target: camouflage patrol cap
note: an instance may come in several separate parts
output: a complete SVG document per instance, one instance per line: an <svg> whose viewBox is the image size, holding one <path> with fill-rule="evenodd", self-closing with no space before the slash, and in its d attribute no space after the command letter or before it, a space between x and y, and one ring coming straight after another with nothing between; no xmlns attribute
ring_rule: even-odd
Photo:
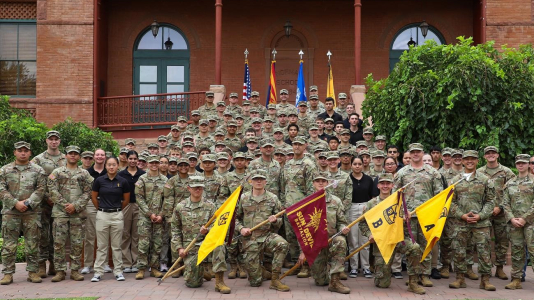
<svg viewBox="0 0 534 300"><path fill-rule="evenodd" d="M367 150L361 150L359 153L359 155L360 157L364 155L371 156L369 151Z"/></svg>
<svg viewBox="0 0 534 300"><path fill-rule="evenodd" d="M346 128L342 128L344 129L341 129L340 134L341 135L345 134L349 134L350 136L350 130Z"/></svg>
<svg viewBox="0 0 534 300"><path fill-rule="evenodd" d="M145 155L141 154L141 156L140 154L138 160L141 161L145 161L145 163L147 159L147 155Z"/></svg>
<svg viewBox="0 0 534 300"><path fill-rule="evenodd" d="M234 159L241 158L246 159L246 156L244 152L239 151L235 153L234 154L233 159L236 160Z"/></svg>
<svg viewBox="0 0 534 300"><path fill-rule="evenodd" d="M450 155L452 154L452 150L454 150L448 147L446 147L442 149L442 153L443 157L445 155Z"/></svg>
<svg viewBox="0 0 534 300"><path fill-rule="evenodd" d="M343 148L345 149L342 149L338 151L340 155L341 156L345 155L349 155L351 156L353 155L353 151L348 148Z"/></svg>
<svg viewBox="0 0 534 300"><path fill-rule="evenodd" d="M210 91L206 91L205 94L206 97L214 97L214 92Z"/></svg>
<svg viewBox="0 0 534 300"><path fill-rule="evenodd" d="M211 161L212 162L216 162L217 160L217 158L215 154L204 154L202 157L202 162L207 162Z"/></svg>
<svg viewBox="0 0 534 300"><path fill-rule="evenodd" d="M108 151L105 151L105 154L107 158L113 157L114 156L112 152Z"/></svg>
<svg viewBox="0 0 534 300"><path fill-rule="evenodd" d="M274 147L275 143L274 145L274 140L270 138L266 138L261 140L260 145L262 147L272 146Z"/></svg>
<svg viewBox="0 0 534 300"><path fill-rule="evenodd" d="M180 131L180 128L176 125L172 125L171 127L171 131L175 130Z"/></svg>
<svg viewBox="0 0 534 300"><path fill-rule="evenodd" d="M259 149L255 149L253 152L254 156L260 156L261 154L261 150Z"/></svg>
<svg viewBox="0 0 534 300"><path fill-rule="evenodd" d="M310 86L309 91L317 91L318 89L319 88L315 85L311 85L313 86Z"/></svg>
<svg viewBox="0 0 534 300"><path fill-rule="evenodd" d="M288 90L286 89L281 89L280 92L280 94L288 94Z"/></svg>
<svg viewBox="0 0 534 300"><path fill-rule="evenodd" d="M378 135L375 137L375 141L385 141L387 140L385 135Z"/></svg>
<svg viewBox="0 0 534 300"><path fill-rule="evenodd" d="M128 148L122 147L124 148L120 148L120 152L119 153L121 154L126 153L127 154L130 150Z"/></svg>
<svg viewBox="0 0 534 300"><path fill-rule="evenodd" d="M328 153L327 151L323 151L321 152L320 152L318 156L319 158L324 157L326 160Z"/></svg>
<svg viewBox="0 0 534 300"><path fill-rule="evenodd" d="M177 161L177 165L184 164L190 165L189 164L189 160L186 158L180 158L175 161Z"/></svg>
<svg viewBox="0 0 534 300"><path fill-rule="evenodd" d="M258 96L259 98L260 94L258 91L254 91L251 93L251 97L256 96Z"/></svg>
<svg viewBox="0 0 534 300"><path fill-rule="evenodd" d="M209 125L209 121L206 119L202 119L199 121L199 125Z"/></svg>
<svg viewBox="0 0 534 300"><path fill-rule="evenodd" d="M225 134L224 132L220 130L216 130L214 133L214 136L224 136Z"/></svg>
<svg viewBox="0 0 534 300"><path fill-rule="evenodd" d="M365 127L363 130L363 134L374 134L374 131L372 127Z"/></svg>
<svg viewBox="0 0 534 300"><path fill-rule="evenodd" d="M242 106L250 106L250 101L246 100L244 102L243 100Z"/></svg>
<svg viewBox="0 0 534 300"><path fill-rule="evenodd" d="M187 146L191 147L194 147L194 143L190 141L186 141L182 143L182 147L189 147Z"/></svg>
<svg viewBox="0 0 534 300"><path fill-rule="evenodd" d="M161 141L167 141L167 137L164 135L160 135L158 138L158 142Z"/></svg>
<svg viewBox="0 0 534 300"><path fill-rule="evenodd" d="M262 119L258 117L254 117L253 119L252 117L251 123L262 123Z"/></svg>
<svg viewBox="0 0 534 300"><path fill-rule="evenodd" d="M148 150L144 150L139 154L142 155L146 156L150 155L150 152Z"/></svg>
<svg viewBox="0 0 534 300"><path fill-rule="evenodd" d="M169 157L169 164L173 163L177 163L179 159L180 158L175 157L171 157L173 156Z"/></svg>
<svg viewBox="0 0 534 300"><path fill-rule="evenodd" d="M233 120L231 120L227 122L227 127L233 126L237 127L237 122Z"/></svg>
<svg viewBox="0 0 534 300"><path fill-rule="evenodd" d="M231 98L238 98L238 94L236 93L230 93L229 96Z"/></svg>
<svg viewBox="0 0 534 300"><path fill-rule="evenodd" d="M393 182L393 175L390 173L383 173L378 175L378 182Z"/></svg>
<svg viewBox="0 0 534 300"><path fill-rule="evenodd" d="M217 160L229 160L229 157L228 153L224 152L220 152L216 154Z"/></svg>
<svg viewBox="0 0 534 300"><path fill-rule="evenodd" d="M463 151L460 150L462 149L452 149L451 153L451 157L452 155L453 157L457 155L458 155L462 156Z"/></svg>
<svg viewBox="0 0 534 300"><path fill-rule="evenodd" d="M208 122L212 122L211 121L217 122L217 119L215 115L208 115L207 118Z"/></svg>
<svg viewBox="0 0 534 300"><path fill-rule="evenodd" d="M262 169L258 169L256 170L255 170L251 177L251 179L261 178L263 179L267 179L267 171Z"/></svg>
<svg viewBox="0 0 534 300"><path fill-rule="evenodd" d="M334 120L331 118L326 118L324 122L327 123L329 122L334 123Z"/></svg>
<svg viewBox="0 0 534 300"><path fill-rule="evenodd" d="M274 121L270 116L266 116L265 118L264 116L263 122L270 122L274 123Z"/></svg>
<svg viewBox="0 0 534 300"><path fill-rule="evenodd" d="M147 146L148 149L153 148L158 148L159 150L159 146L157 144L153 143L149 143Z"/></svg>
<svg viewBox="0 0 534 300"><path fill-rule="evenodd" d="M225 109L225 111L223 113L224 116L231 116L233 117L234 115L232 111L228 109Z"/></svg>
<svg viewBox="0 0 534 300"><path fill-rule="evenodd" d="M177 118L177 122L187 122L187 118L184 116L180 116Z"/></svg>
<svg viewBox="0 0 534 300"><path fill-rule="evenodd" d="M338 95L338 99L346 99L347 98L347 94L345 93L339 93Z"/></svg>
<svg viewBox="0 0 534 300"><path fill-rule="evenodd" d="M338 159L340 158L338 152L336 151L330 151L328 152L327 153L327 159Z"/></svg>
<svg viewBox="0 0 534 300"><path fill-rule="evenodd" d="M303 145L307 143L306 138L305 138L301 136L296 136L298 137L295 137L292 143L293 144L303 144Z"/></svg>
<svg viewBox="0 0 534 300"><path fill-rule="evenodd" d="M294 155L294 150L292 148L288 148L286 151L286 156L289 155Z"/></svg>
<svg viewBox="0 0 534 300"><path fill-rule="evenodd" d="M495 151L493 152L499 153L499 149L495 146L487 146L489 147L485 147L484 150L484 154L485 154L490 151Z"/></svg>
<svg viewBox="0 0 534 300"><path fill-rule="evenodd" d="M50 130L52 131L48 131L46 134L46 138L48 139L53 136L57 136L55 137L60 138L60 133L58 131Z"/></svg>
<svg viewBox="0 0 534 300"><path fill-rule="evenodd" d="M194 137L191 133L187 133L183 135L183 141L190 140L191 142L194 141Z"/></svg>
<svg viewBox="0 0 534 300"><path fill-rule="evenodd" d="M205 185L204 184L205 178L202 176L190 176L189 179L188 186L192 188L195 187L200 187L204 188Z"/></svg>
<svg viewBox="0 0 534 300"><path fill-rule="evenodd" d="M237 119L241 119L244 120L245 119L244 116L240 115L242 114L237 114L235 117L236 121Z"/></svg>
<svg viewBox="0 0 534 300"><path fill-rule="evenodd" d="M313 130L319 130L318 126L314 123L314 124L311 125L308 130L310 131Z"/></svg>
<svg viewBox="0 0 534 300"><path fill-rule="evenodd" d="M301 106L306 106L307 108L307 102L305 101L300 101L298 104L299 108Z"/></svg>
<svg viewBox="0 0 534 300"><path fill-rule="evenodd" d="M196 152L189 152L184 155L188 158L186 159L197 159L198 161L198 156Z"/></svg>
<svg viewBox="0 0 534 300"><path fill-rule="evenodd" d="M357 149L358 148L364 146L367 148L368 148L368 146L366 142L367 141L361 140L359 141L357 141L355 145Z"/></svg>
<svg viewBox="0 0 534 300"><path fill-rule="evenodd" d="M462 158L464 158L473 157L478 159L478 152L475 150L465 150L462 154Z"/></svg>
<svg viewBox="0 0 534 300"><path fill-rule="evenodd" d="M66 147L65 152L66 153L75 152L79 154L81 153L81 151L79 147L74 145L70 145Z"/></svg>
<svg viewBox="0 0 534 300"><path fill-rule="evenodd" d="M286 150L285 152L284 148L280 147L276 147L278 148L275 148L274 154L281 154L285 156L286 154Z"/></svg>
<svg viewBox="0 0 534 300"><path fill-rule="evenodd" d="M298 116L298 112L294 109L288 109L287 112L287 116L289 116L293 115Z"/></svg>
<svg viewBox="0 0 534 300"><path fill-rule="evenodd" d="M410 144L408 148L409 148L409 152L414 151L424 151L424 146L420 143L413 143L411 144Z"/></svg>
<svg viewBox="0 0 534 300"><path fill-rule="evenodd" d="M529 163L531 156L527 154L520 154L515 157L515 163Z"/></svg>
<svg viewBox="0 0 534 300"><path fill-rule="evenodd" d="M215 146L225 146L226 148L226 143L225 142L221 140L222 141L217 141L215 144Z"/></svg>
<svg viewBox="0 0 534 300"><path fill-rule="evenodd" d="M316 176L313 178L313 182L314 181L321 179L329 181L328 180L328 173L326 172L318 172Z"/></svg>
<svg viewBox="0 0 534 300"><path fill-rule="evenodd" d="M246 154L246 159L251 161L252 160L256 159L255 158L253 154L249 153Z"/></svg>
<svg viewBox="0 0 534 300"><path fill-rule="evenodd" d="M84 158L88 157L92 157L94 156L94 152L90 151L85 151L81 153L81 157Z"/></svg>
<svg viewBox="0 0 534 300"><path fill-rule="evenodd" d="M195 116L196 115L200 116L201 115L199 110L195 110L191 111L191 116Z"/></svg>
<svg viewBox="0 0 534 300"><path fill-rule="evenodd" d="M255 137L249 137L246 141L246 143L257 143L257 138Z"/></svg>
<svg viewBox="0 0 534 300"><path fill-rule="evenodd" d="M286 110L282 109L281 109L277 111L277 116L283 116L281 115L287 116L287 114Z"/></svg>
<svg viewBox="0 0 534 300"><path fill-rule="evenodd" d="M269 104L268 103L267 109L275 109L276 110L277 109L276 104L271 104L273 103Z"/></svg>
<svg viewBox="0 0 534 300"><path fill-rule="evenodd" d="M327 149L321 144L318 145L314 147L313 148L312 152L320 152L327 151Z"/></svg>
<svg viewBox="0 0 534 300"><path fill-rule="evenodd" d="M279 127L275 127L277 128L274 128L273 133L283 133L284 131L284 129Z"/></svg>
<svg viewBox="0 0 534 300"><path fill-rule="evenodd" d="M377 150L373 152L372 155L373 158L377 157L380 158L385 158L386 156L386 154L381 150Z"/></svg>
<svg viewBox="0 0 534 300"><path fill-rule="evenodd" d="M159 157L158 155L150 155L146 158L148 159L146 160L148 163L155 162L159 163L160 162Z"/></svg>
<svg viewBox="0 0 534 300"><path fill-rule="evenodd" d="M254 107L250 109L249 112L252 113L259 113L259 109Z"/></svg>
<svg viewBox="0 0 534 300"><path fill-rule="evenodd" d="M318 95L311 95L309 98L309 100L319 100L319 99Z"/></svg>
<svg viewBox="0 0 534 300"><path fill-rule="evenodd" d="M219 106L226 106L225 102L224 101L221 101L217 102L216 106L218 107Z"/></svg>
<svg viewBox="0 0 534 300"><path fill-rule="evenodd" d="M136 144L136 140L132 138L126 138L125 141L125 145L132 144L135 146Z"/></svg>

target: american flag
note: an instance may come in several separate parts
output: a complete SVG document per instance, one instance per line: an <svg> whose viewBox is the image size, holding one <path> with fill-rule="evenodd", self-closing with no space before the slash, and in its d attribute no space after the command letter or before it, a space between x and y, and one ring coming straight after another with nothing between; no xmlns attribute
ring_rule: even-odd
<svg viewBox="0 0 534 300"><path fill-rule="evenodd" d="M251 96L251 84L249 68L248 64L248 60L245 60L244 82L243 85L243 100L249 100Z"/></svg>

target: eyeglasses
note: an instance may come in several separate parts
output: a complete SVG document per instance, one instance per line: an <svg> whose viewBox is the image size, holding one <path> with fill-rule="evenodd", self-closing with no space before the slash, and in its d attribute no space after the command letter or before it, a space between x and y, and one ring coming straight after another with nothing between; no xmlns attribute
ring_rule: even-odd
<svg viewBox="0 0 534 300"><path fill-rule="evenodd" d="M396 164L394 163L387 163L384 165L389 166L396 166Z"/></svg>
<svg viewBox="0 0 534 300"><path fill-rule="evenodd" d="M398 151L388 151L389 154L393 154L398 153Z"/></svg>
<svg viewBox="0 0 534 300"><path fill-rule="evenodd" d="M534 164L534 161L529 161L529 164Z"/></svg>

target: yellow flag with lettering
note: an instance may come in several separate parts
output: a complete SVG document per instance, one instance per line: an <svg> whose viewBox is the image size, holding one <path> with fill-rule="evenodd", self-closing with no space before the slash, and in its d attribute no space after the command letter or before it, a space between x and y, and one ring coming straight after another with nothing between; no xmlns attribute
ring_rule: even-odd
<svg viewBox="0 0 534 300"><path fill-rule="evenodd" d="M400 191L397 191L364 214L365 219L371 231L373 237L386 263L389 262L397 243L398 243L404 240L403 218L401 212L402 204Z"/></svg>
<svg viewBox="0 0 534 300"><path fill-rule="evenodd" d="M327 97L332 97L334 100L334 108L337 107L337 103L334 90L334 84L333 77L332 68L330 64L328 64L329 70L327 82Z"/></svg>
<svg viewBox="0 0 534 300"><path fill-rule="evenodd" d="M451 185L446 189L416 208L415 211L417 215L420 226L427 241L427 244L422 256L421 263L432 249L435 244L439 241L449 212L455 185Z"/></svg>
<svg viewBox="0 0 534 300"><path fill-rule="evenodd" d="M215 213L216 218L211 229L209 231L204 240L200 246L198 253L197 266L217 247L223 245L229 228L234 221L234 215L237 204L241 194L242 186L239 186L230 196L218 209Z"/></svg>

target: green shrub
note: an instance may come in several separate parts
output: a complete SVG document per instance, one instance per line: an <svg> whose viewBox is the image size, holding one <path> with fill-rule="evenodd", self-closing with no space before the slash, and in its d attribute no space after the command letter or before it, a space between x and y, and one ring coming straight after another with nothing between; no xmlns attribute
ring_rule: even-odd
<svg viewBox="0 0 534 300"><path fill-rule="evenodd" d="M70 117L68 119L53 126L53 130L60 132L61 136L61 144L62 150L69 145L78 145L82 151L93 151L98 148L101 148L105 151L113 152L116 156L119 154L119 147L117 142L115 141L110 133L105 132L98 128L90 128L85 123L79 122L74 122Z"/></svg>

